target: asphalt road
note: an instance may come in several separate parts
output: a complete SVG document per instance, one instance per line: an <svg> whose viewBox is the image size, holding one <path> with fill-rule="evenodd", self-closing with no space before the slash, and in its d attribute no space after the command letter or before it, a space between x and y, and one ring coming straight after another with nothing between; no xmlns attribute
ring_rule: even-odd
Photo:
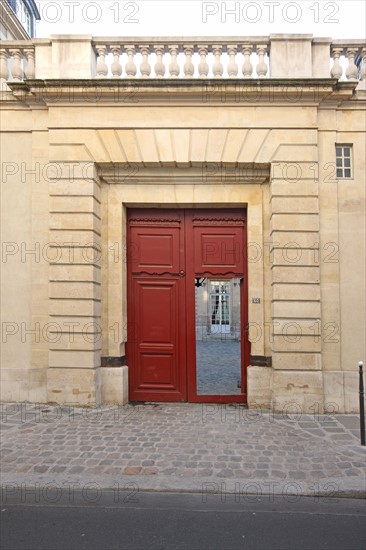
<svg viewBox="0 0 366 550"><path fill-rule="evenodd" d="M71 489L65 494L47 494L27 493L3 500L1 507L1 550L97 550L258 550L359 550L366 548L366 501L355 499L323 499L307 497L283 497L246 495L137 493L132 488L130 492L118 492L114 491L78 493Z"/></svg>

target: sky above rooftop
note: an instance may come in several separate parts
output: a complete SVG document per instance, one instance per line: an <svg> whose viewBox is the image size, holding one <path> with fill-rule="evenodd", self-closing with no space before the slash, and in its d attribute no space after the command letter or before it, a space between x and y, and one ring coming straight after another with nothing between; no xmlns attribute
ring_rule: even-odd
<svg viewBox="0 0 366 550"><path fill-rule="evenodd" d="M218 36L261 36L273 33L290 33L313 34L313 36L351 39L356 38L366 38L366 0L339 0L332 2L325 0L299 0L295 2L284 0L231 1L169 0L138 0L134 1L114 0L35 0L42 18L37 24L36 31L37 37L41 38L56 34L89 34L95 36Z"/></svg>

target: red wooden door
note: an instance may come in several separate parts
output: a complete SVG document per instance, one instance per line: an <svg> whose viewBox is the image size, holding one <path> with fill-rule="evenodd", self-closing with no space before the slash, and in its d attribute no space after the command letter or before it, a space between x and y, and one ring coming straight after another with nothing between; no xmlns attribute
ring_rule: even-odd
<svg viewBox="0 0 366 550"><path fill-rule="evenodd" d="M129 324L132 334L128 336L127 352L129 368L129 400L152 401L186 401L187 397L185 310L185 277L184 238L184 212L179 210L171 211L158 211L134 210L129 212L128 227L128 260L129 264L128 307Z"/></svg>
<svg viewBox="0 0 366 550"><path fill-rule="evenodd" d="M246 332L242 331L241 352L241 395L197 395L196 379L195 277L241 278L243 282L240 289L242 309L240 326L245 327L247 322L246 231L245 211L241 210L149 210L141 209L128 211L128 309L129 329L127 349L127 363L129 367L129 399L139 401L246 402L246 368L249 363L249 345Z"/></svg>
<svg viewBox="0 0 366 550"><path fill-rule="evenodd" d="M187 247L186 251L187 271L187 358L189 367L188 372L188 398L190 402L246 402L246 369L249 364L249 346L248 335L245 329L247 322L247 315L246 236L246 226L245 211L230 209L200 210L196 209L186 212L186 233ZM195 277L228 279L237 278L241 280L240 290L241 316L241 394L223 395L218 394L202 395L197 394L196 348L195 297L194 289L188 282L194 280Z"/></svg>

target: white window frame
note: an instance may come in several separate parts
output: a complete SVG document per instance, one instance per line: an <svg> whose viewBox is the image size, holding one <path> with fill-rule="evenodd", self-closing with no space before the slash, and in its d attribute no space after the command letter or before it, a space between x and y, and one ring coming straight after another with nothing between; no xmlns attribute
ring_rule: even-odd
<svg viewBox="0 0 366 550"><path fill-rule="evenodd" d="M210 286L209 293L210 298L209 302L210 312L210 321L211 333L230 333L231 329L231 304L230 279L210 279L209 282ZM218 322L213 323L213 308L218 306L216 315ZM223 317L224 305L225 301L227 307L226 311L227 315L224 319ZM217 287L219 288L219 292L216 291Z"/></svg>
<svg viewBox="0 0 366 550"><path fill-rule="evenodd" d="M351 144L335 144L336 162L336 178L343 179L353 179L353 163L352 159L353 149Z"/></svg>
<svg viewBox="0 0 366 550"><path fill-rule="evenodd" d="M33 16L29 11L25 4L24 4L22 0L16 0L15 6L16 8L16 14L18 18L22 25L30 36L32 37L33 33Z"/></svg>

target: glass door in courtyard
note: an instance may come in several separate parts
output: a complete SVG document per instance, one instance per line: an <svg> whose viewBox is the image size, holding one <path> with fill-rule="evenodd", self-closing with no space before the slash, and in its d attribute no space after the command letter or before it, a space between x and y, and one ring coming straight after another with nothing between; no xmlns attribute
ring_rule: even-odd
<svg viewBox="0 0 366 550"><path fill-rule="evenodd" d="M213 333L230 333L230 281L220 280L210 280L210 309L211 331Z"/></svg>

